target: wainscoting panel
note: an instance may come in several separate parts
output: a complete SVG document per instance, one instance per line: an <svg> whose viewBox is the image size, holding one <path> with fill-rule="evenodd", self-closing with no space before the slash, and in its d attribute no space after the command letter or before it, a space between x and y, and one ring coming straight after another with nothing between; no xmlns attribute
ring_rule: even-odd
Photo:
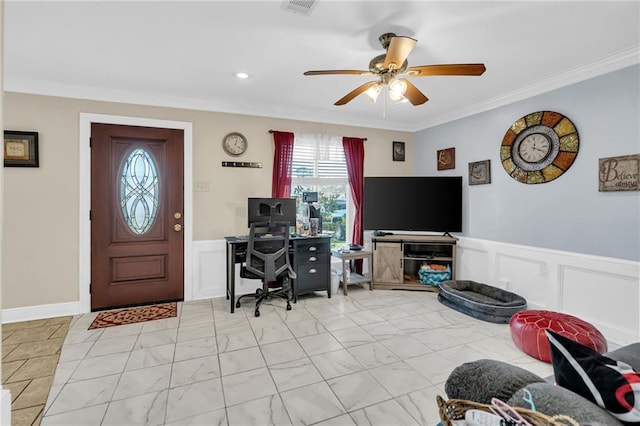
<svg viewBox="0 0 640 426"><path fill-rule="evenodd" d="M493 282L493 275L490 266L492 263L491 255L488 249L478 244L469 243L465 246L458 245L456 252L456 277L459 279L466 279L462 277L475 277L474 281L486 283Z"/></svg>
<svg viewBox="0 0 640 426"><path fill-rule="evenodd" d="M587 267L561 266L559 270L559 280L558 285L561 310L574 312L576 316L594 324L598 324L601 331L609 330L609 334L621 332L631 335L639 335L639 302L640 298L637 279L634 282L634 277L604 272Z"/></svg>
<svg viewBox="0 0 640 426"><path fill-rule="evenodd" d="M193 268L194 274L193 299L196 300L209 298L222 297L226 296L226 244L225 240L218 240L208 241L194 241L193 246L193 255L194 263Z"/></svg>
<svg viewBox="0 0 640 426"><path fill-rule="evenodd" d="M545 309L567 313L582 318L596 326L610 342L622 345L640 341L640 262L594 256L508 244L493 241L459 237L456 275L458 279L482 282L514 292L526 298L530 309ZM192 258L193 284L192 300L220 297L226 297L226 242L222 240L194 241L192 246L193 254ZM64 303L6 309L2 310L2 322L7 323L76 314L81 313L79 300ZM244 280L239 277L239 266L236 264L236 294L253 293L260 284L257 280Z"/></svg>
<svg viewBox="0 0 640 426"><path fill-rule="evenodd" d="M523 253L506 254L505 252L496 252L496 271L498 278L498 283L504 285L506 289L520 295L528 294L527 301L529 306L534 308L536 307L549 306L552 301L548 298L552 293L549 291L548 272L544 272L545 264L542 260L530 258Z"/></svg>
<svg viewBox="0 0 640 426"><path fill-rule="evenodd" d="M226 297L226 240L216 240L214 241L195 241L193 250L194 254L193 258L195 263L193 268L194 272L194 291L193 296L194 300L221 297ZM235 288L236 296L255 292L257 288L262 286L261 281L246 279L240 277L240 265L235 265Z"/></svg>
<svg viewBox="0 0 640 426"><path fill-rule="evenodd" d="M484 282L516 293L526 298L530 309L542 309L562 312L582 318L598 328L608 340L620 345L640 341L640 263L631 261L537 248L469 238L459 237L458 247L457 278Z"/></svg>

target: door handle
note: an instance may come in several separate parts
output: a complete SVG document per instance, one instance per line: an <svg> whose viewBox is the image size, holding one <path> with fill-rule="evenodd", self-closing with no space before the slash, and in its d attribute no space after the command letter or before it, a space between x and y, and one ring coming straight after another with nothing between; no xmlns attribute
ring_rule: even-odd
<svg viewBox="0 0 640 426"><path fill-rule="evenodd" d="M174 224L173 229L178 232L182 230L182 225L180 224Z"/></svg>

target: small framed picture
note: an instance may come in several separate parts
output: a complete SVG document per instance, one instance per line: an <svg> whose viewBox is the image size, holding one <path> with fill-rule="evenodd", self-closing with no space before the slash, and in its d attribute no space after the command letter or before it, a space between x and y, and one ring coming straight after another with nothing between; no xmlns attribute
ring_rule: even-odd
<svg viewBox="0 0 640 426"><path fill-rule="evenodd" d="M393 151L393 156L392 154L393 161L405 161L405 144L404 142L394 141L392 145Z"/></svg>
<svg viewBox="0 0 640 426"><path fill-rule="evenodd" d="M481 161L469 163L469 185L476 185L487 184L491 183L491 178L490 159Z"/></svg>
<svg viewBox="0 0 640 426"><path fill-rule="evenodd" d="M38 142L38 132L11 131L7 130L4 133L4 167L39 167Z"/></svg>
<svg viewBox="0 0 640 426"><path fill-rule="evenodd" d="M599 192L620 191L636 191L640 190L639 178L640 174L640 154L603 158L599 159Z"/></svg>
<svg viewBox="0 0 640 426"><path fill-rule="evenodd" d="M455 169L455 147L439 150L437 152L437 170L442 170Z"/></svg>

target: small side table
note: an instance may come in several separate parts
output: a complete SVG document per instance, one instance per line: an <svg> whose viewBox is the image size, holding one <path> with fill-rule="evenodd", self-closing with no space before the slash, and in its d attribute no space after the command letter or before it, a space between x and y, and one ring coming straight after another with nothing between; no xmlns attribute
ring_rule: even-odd
<svg viewBox="0 0 640 426"><path fill-rule="evenodd" d="M369 268L371 268L372 253L371 251L362 249L363 250L352 250L346 251L338 250L332 251L332 255L340 259L341 259L343 272L342 276L343 290L343 294L347 296L347 286L353 284L369 284L369 289L373 290L370 274L366 275L363 275L353 272L353 268L351 268L353 261L359 259L368 259ZM347 262L349 262L351 271L348 278L347 275Z"/></svg>

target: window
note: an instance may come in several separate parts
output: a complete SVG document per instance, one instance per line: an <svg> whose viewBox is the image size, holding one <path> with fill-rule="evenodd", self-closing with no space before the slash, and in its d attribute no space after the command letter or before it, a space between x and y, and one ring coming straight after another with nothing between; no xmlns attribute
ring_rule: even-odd
<svg viewBox="0 0 640 426"><path fill-rule="evenodd" d="M295 134L292 168L292 195L302 201L302 192L309 191L317 191L322 221L322 232L333 234L332 246L342 246L347 240L347 234L350 230L349 223L349 190L347 170L341 136L335 136L323 135ZM301 204L299 217L307 217L306 206Z"/></svg>

